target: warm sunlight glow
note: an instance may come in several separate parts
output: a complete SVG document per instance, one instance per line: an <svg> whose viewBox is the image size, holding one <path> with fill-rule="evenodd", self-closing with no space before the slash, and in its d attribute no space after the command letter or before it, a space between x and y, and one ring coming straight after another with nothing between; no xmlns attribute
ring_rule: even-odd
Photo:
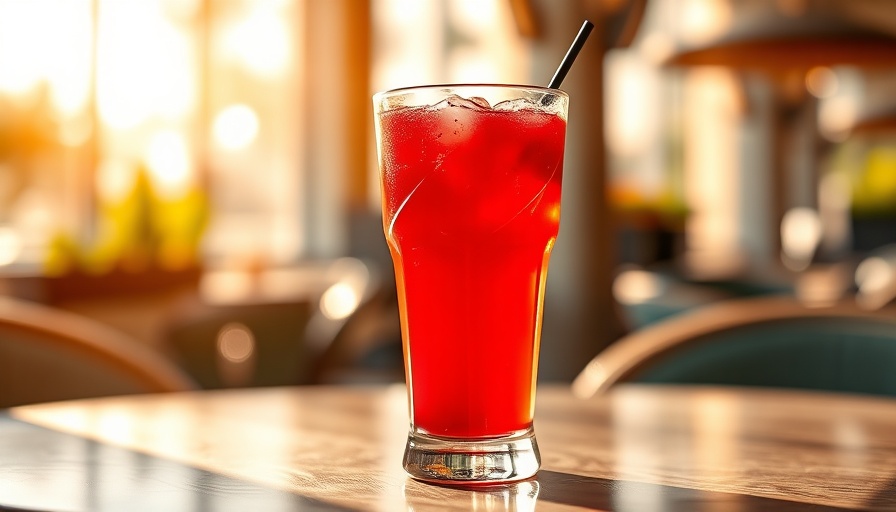
<svg viewBox="0 0 896 512"><path fill-rule="evenodd" d="M58 136L59 142L68 147L77 148L88 142L93 132L93 127L92 122L86 113L74 117L70 117L60 124Z"/></svg>
<svg viewBox="0 0 896 512"><path fill-rule="evenodd" d="M109 159L102 162L98 165L96 181L97 194L101 201L112 204L122 202L134 188L137 180L136 166L130 165L125 161Z"/></svg>
<svg viewBox="0 0 896 512"><path fill-rule="evenodd" d="M654 31L647 34L641 41L639 49L643 56L650 61L656 64L663 62L673 54L675 49L675 42L668 34L658 31Z"/></svg>
<svg viewBox="0 0 896 512"><path fill-rule="evenodd" d="M173 198L182 197L189 189L192 184L191 160L187 142L182 134L172 131L161 131L152 137L146 151L145 159L155 191L163 198Z"/></svg>
<svg viewBox="0 0 896 512"><path fill-rule="evenodd" d="M14 262L19 256L22 250L22 241L20 235L13 229L6 227L0 227L0 266L8 265Z"/></svg>
<svg viewBox="0 0 896 512"><path fill-rule="evenodd" d="M289 31L283 17L271 4L258 3L248 16L232 26L224 39L225 48L227 52L238 57L239 61L247 70L263 77L275 77L283 73L288 67L292 57L291 52L292 43Z"/></svg>
<svg viewBox="0 0 896 512"><path fill-rule="evenodd" d="M177 20L189 20L200 14L203 0L160 0L162 9L166 15Z"/></svg>
<svg viewBox="0 0 896 512"><path fill-rule="evenodd" d="M656 69L635 53L611 52L605 59L605 67L607 71L606 98L606 142L609 149L615 154L622 157L633 156L654 145L659 128L659 113L661 109L657 99L661 97Z"/></svg>
<svg viewBox="0 0 896 512"><path fill-rule="evenodd" d="M90 68L92 48L92 30L93 22L91 18L90 0L64 0L53 3L53 16L43 16L41 26L53 36L50 40L55 42L45 56L46 75L50 86L51 101L56 110L65 115L75 114L86 107L90 90Z"/></svg>
<svg viewBox="0 0 896 512"><path fill-rule="evenodd" d="M410 26L426 18L426 11L432 7L418 0L387 0L382 4L386 10L389 19L399 24Z"/></svg>
<svg viewBox="0 0 896 512"><path fill-rule="evenodd" d="M450 56L448 60L448 67L453 78L452 81L472 83L489 83L500 82L498 75L498 70L490 59L486 55L482 55L478 49L457 49Z"/></svg>
<svg viewBox="0 0 896 512"><path fill-rule="evenodd" d="M243 104L235 104L227 107L218 113L213 124L213 133L215 141L221 148L234 151L245 148L255 140L258 134L259 124L258 117L254 110Z"/></svg>
<svg viewBox="0 0 896 512"><path fill-rule="evenodd" d="M19 94L30 92L40 84L47 84L52 104L58 112L65 114L76 113L86 103L89 87L89 82L92 22L90 16L90 0L0 0L0 92Z"/></svg>
<svg viewBox="0 0 896 512"><path fill-rule="evenodd" d="M156 42L154 26L158 21L149 3L122 2L105 2L99 17L99 39L97 81L99 113L103 121L112 128L125 129L137 125L149 116L151 105L147 100L154 88L152 70L158 58L153 50Z"/></svg>
<svg viewBox="0 0 896 512"><path fill-rule="evenodd" d="M189 112L195 100L193 69L195 65L187 37L164 18L156 2L137 0L106 1L102 2L99 16L99 33L97 61L97 98L100 115L104 123L113 128L120 129L132 128L157 115L169 118L176 118Z"/></svg>
<svg viewBox="0 0 896 512"><path fill-rule="evenodd" d="M706 43L726 32L732 24L733 16L731 4L726 0L685 0L680 12L679 36L687 43L697 45Z"/></svg>
<svg viewBox="0 0 896 512"><path fill-rule="evenodd" d="M26 92L37 84L43 77L42 63L51 45L46 33L34 28L44 26L46 2L7 0L0 4L0 90L13 94Z"/></svg>
<svg viewBox="0 0 896 512"><path fill-rule="evenodd" d="M686 242L688 252L700 253L701 264L729 266L734 262L732 256L743 251L741 243L744 227L741 222L740 185L743 162L739 157L740 123L739 84L735 73L723 68L703 67L689 72L686 77L683 104L683 152L685 196L691 210L686 222ZM763 208L762 203L758 201L750 208Z"/></svg>
<svg viewBox="0 0 896 512"><path fill-rule="evenodd" d="M492 1L472 0L456 0L449 3L451 13L455 18L459 26L465 26L477 28L486 28L493 27L498 16L497 7L497 3Z"/></svg>
<svg viewBox="0 0 896 512"><path fill-rule="evenodd" d="M114 406L106 411L96 419L96 428L99 435L113 443L126 444L134 441L135 437L135 424L133 418L129 415L125 409L120 409Z"/></svg>

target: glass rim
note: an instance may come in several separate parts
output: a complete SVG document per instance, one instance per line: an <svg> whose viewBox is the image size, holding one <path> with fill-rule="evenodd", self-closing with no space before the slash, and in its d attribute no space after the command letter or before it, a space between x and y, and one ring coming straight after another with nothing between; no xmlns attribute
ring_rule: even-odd
<svg viewBox="0 0 896 512"><path fill-rule="evenodd" d="M471 82L469 83L447 83L407 86L389 89L377 92L373 96L374 99L417 91L424 91L445 90L465 88L487 88L513 90L523 90L553 95L569 99L569 94L560 89L543 86L522 84L494 83L479 83Z"/></svg>

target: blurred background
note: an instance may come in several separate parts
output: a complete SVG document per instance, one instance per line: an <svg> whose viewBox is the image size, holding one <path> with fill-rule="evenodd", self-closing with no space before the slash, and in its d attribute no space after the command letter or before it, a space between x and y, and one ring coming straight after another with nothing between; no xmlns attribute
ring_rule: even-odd
<svg viewBox="0 0 896 512"><path fill-rule="evenodd" d="M546 84L585 17L597 27L563 86L571 99L561 231L552 261L546 300L540 379L567 382L596 354L621 336L682 312L725 299L761 295L789 295L811 306L851 300L868 309L884 308L896 295L896 5L886 0L0 0L0 293L89 317L164 355L205 388L318 383L402 382L403 370L392 269L382 232L370 96L377 90L427 83L496 82Z"/></svg>

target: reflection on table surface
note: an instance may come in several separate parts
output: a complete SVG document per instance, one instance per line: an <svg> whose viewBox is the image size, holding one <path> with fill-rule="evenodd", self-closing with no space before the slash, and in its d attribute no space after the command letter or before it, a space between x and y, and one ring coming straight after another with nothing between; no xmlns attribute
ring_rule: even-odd
<svg viewBox="0 0 896 512"><path fill-rule="evenodd" d="M112 398L21 407L0 415L0 506L45 510L481 510L771 511L896 510L896 400L830 394L729 389L624 386L605 397L584 401L574 398L565 387L545 386L539 389L536 425L544 466L536 478L514 484L462 489L423 484L405 477L400 464L407 427L406 397L403 386L364 388L274 388Z"/></svg>

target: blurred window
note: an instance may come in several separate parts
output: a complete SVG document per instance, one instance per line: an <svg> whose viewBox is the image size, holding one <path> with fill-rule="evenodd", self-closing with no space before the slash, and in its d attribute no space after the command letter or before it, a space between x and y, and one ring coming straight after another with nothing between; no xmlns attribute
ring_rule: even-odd
<svg viewBox="0 0 896 512"><path fill-rule="evenodd" d="M157 266L171 270L192 266L202 259L236 257L273 260L294 258L302 252L301 171L301 56L302 2L283 0L0 0L0 177L0 224L18 236L19 255L8 262L43 266L48 273L63 273L74 269L97 272L119 267L137 270Z"/></svg>
<svg viewBox="0 0 896 512"><path fill-rule="evenodd" d="M305 256L336 256L346 248L346 209L378 210L379 192L372 162L370 94L375 90L433 82L527 82L527 43L517 32L506 0L327 0L0 0L0 229L3 233L0 264L40 269L52 275L76 271L100 273L114 269L183 269L210 262L249 265L289 262Z"/></svg>

